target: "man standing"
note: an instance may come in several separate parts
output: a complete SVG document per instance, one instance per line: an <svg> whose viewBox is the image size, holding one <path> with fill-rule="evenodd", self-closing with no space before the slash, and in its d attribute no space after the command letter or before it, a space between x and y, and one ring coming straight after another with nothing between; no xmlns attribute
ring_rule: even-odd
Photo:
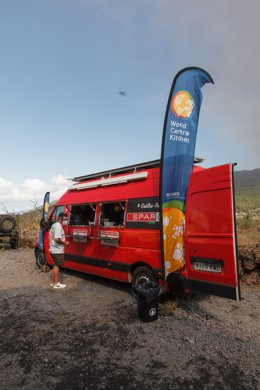
<svg viewBox="0 0 260 390"><path fill-rule="evenodd" d="M65 236L64 231L62 226L62 222L67 218L67 214L63 213L59 213L57 222L53 224L50 230L50 252L53 259L54 263L52 274L52 282L51 287L56 289L60 289L66 287L66 285L59 282L59 276L60 266L64 264L64 247L70 243L65 240Z"/></svg>

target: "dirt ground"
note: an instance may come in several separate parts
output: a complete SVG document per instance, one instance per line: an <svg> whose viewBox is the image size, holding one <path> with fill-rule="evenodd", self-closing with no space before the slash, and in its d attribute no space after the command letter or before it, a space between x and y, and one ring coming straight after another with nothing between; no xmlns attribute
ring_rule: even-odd
<svg viewBox="0 0 260 390"><path fill-rule="evenodd" d="M1 336L0 383L1 389L42 389L63 390L86 389L215 389L260 389L260 287L241 285L243 301L236 302L214 297L198 295L186 299L172 300L160 305L159 319L148 323L141 322L138 316L136 303L131 295L129 286L116 282L66 270L61 271L63 282L67 284L67 289L55 290L49 287L51 273L42 273L36 268L32 249L10 250L0 250L0 332Z"/></svg>

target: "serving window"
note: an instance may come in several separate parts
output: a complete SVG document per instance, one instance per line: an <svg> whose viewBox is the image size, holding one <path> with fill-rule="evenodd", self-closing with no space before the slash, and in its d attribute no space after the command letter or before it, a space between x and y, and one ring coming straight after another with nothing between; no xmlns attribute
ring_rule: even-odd
<svg viewBox="0 0 260 390"><path fill-rule="evenodd" d="M103 203L101 208L100 219L100 225L103 226L113 226L122 227L124 226L125 218L126 203L127 202L124 201L120 202L111 202Z"/></svg>
<svg viewBox="0 0 260 390"><path fill-rule="evenodd" d="M69 225L86 226L93 226L95 222L95 220L96 204L82 204L78 205L72 205L71 207L70 214L70 218Z"/></svg>

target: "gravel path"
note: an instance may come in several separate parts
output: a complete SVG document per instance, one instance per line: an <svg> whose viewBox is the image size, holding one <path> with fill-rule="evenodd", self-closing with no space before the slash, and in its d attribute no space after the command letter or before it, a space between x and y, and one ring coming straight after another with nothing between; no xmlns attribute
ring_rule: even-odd
<svg viewBox="0 0 260 390"><path fill-rule="evenodd" d="M35 266L33 250L0 250L0 327L1 337L0 384L1 390L28 389L46 390L103 389L231 389L260 389L260 288L242 285L243 300L239 302L208 296L195 296L188 299L172 300L160 305L160 314L158 320L148 323L141 322L138 317L136 303L131 296L129 286L116 282L66 270L62 272L63 281L68 285L65 290L54 290L49 287L51 273L41 273Z"/></svg>

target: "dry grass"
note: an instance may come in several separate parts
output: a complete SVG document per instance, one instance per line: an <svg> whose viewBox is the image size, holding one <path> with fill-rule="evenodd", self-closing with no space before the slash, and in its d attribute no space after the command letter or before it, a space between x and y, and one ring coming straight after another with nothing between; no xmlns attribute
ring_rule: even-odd
<svg viewBox="0 0 260 390"><path fill-rule="evenodd" d="M259 244L260 242L260 225L259 220L255 220L257 221L251 221L251 223L247 225L245 223L244 225L239 222L237 224L237 231L238 245L248 245Z"/></svg>
<svg viewBox="0 0 260 390"><path fill-rule="evenodd" d="M238 227L237 229L238 245L251 245L255 244L260 243L260 229L256 227L253 227L249 229L245 230L246 229L241 229Z"/></svg>
<svg viewBox="0 0 260 390"><path fill-rule="evenodd" d="M19 223L20 237L21 247L34 247L35 241L39 233L39 224L41 217L41 213L37 210L33 211L31 211L22 215L19 216Z"/></svg>

